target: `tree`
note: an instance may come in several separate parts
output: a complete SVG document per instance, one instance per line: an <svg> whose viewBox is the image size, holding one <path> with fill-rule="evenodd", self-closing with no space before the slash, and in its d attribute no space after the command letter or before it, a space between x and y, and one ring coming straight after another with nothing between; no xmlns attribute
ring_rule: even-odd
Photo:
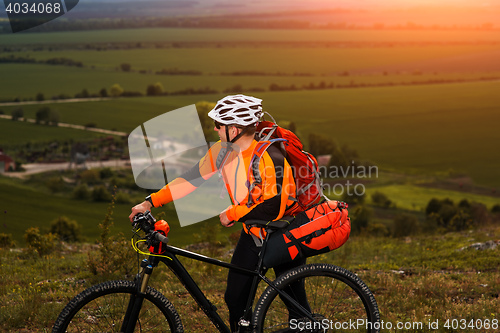
<svg viewBox="0 0 500 333"><path fill-rule="evenodd" d="M372 201L375 205L385 208L389 208L390 207L392 203L390 199L383 193L378 191L376 191L371 195Z"/></svg>
<svg viewBox="0 0 500 333"><path fill-rule="evenodd" d="M150 96L159 96L163 94L164 90L163 86L160 82L156 82L158 83L148 85L147 90L147 95Z"/></svg>
<svg viewBox="0 0 500 333"><path fill-rule="evenodd" d="M328 154L332 154L334 151L338 150L336 143L330 138L320 134L311 133L309 136L309 147L308 151L313 155L316 156Z"/></svg>
<svg viewBox="0 0 500 333"><path fill-rule="evenodd" d="M93 201L100 202L109 202L112 200L112 196L106 188L105 186L101 185L97 186L96 186L92 192L92 197Z"/></svg>
<svg viewBox="0 0 500 333"><path fill-rule="evenodd" d="M85 88L79 93L75 94L75 98L89 98L90 96L90 94L86 88Z"/></svg>
<svg viewBox="0 0 500 333"><path fill-rule="evenodd" d="M208 112L214 108L216 104L210 102L202 101L197 103L196 102L196 106L198 114L204 135L207 142L214 142L218 140L218 137L216 133L213 129L214 127L214 123L212 119L208 116Z"/></svg>
<svg viewBox="0 0 500 333"><path fill-rule="evenodd" d="M129 72L131 69L131 65L127 63L124 63L120 64L120 69L125 72Z"/></svg>
<svg viewBox="0 0 500 333"><path fill-rule="evenodd" d="M106 89L107 88L103 88L99 91L99 95L102 97L108 97L108 93Z"/></svg>
<svg viewBox="0 0 500 333"><path fill-rule="evenodd" d="M59 122L59 114L55 111L52 110L48 107L46 106L39 109L36 114L36 123L39 124L52 125L57 126Z"/></svg>
<svg viewBox="0 0 500 333"><path fill-rule="evenodd" d="M367 228L368 225L371 219L372 219L373 211L369 208L362 206L358 206L353 210L353 215L351 219L351 227L353 232L358 232L358 233Z"/></svg>
<svg viewBox="0 0 500 333"><path fill-rule="evenodd" d="M42 93L38 93L35 98L37 102L38 101L44 101L45 99L44 94Z"/></svg>
<svg viewBox="0 0 500 333"><path fill-rule="evenodd" d="M18 109L14 109L11 114L12 115L12 119L13 121L17 121L24 117L24 112L22 108L16 108Z"/></svg>
<svg viewBox="0 0 500 333"><path fill-rule="evenodd" d="M36 112L36 124L48 124L49 120L50 113L51 111L49 107L46 106L41 108Z"/></svg>
<svg viewBox="0 0 500 333"><path fill-rule="evenodd" d="M111 97L117 97L121 96L124 90L119 84L115 84L111 87L110 92Z"/></svg>

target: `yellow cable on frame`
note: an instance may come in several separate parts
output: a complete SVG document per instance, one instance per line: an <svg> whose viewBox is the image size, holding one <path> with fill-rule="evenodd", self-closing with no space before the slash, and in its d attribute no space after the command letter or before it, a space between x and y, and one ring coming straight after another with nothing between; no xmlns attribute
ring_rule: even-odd
<svg viewBox="0 0 500 333"><path fill-rule="evenodd" d="M161 257L171 260L173 259L167 256L150 253L144 252L137 247L137 244L141 242L146 242L146 240L138 240L138 241L134 243L134 239L132 237L131 241L133 249L138 253L143 255Z"/></svg>

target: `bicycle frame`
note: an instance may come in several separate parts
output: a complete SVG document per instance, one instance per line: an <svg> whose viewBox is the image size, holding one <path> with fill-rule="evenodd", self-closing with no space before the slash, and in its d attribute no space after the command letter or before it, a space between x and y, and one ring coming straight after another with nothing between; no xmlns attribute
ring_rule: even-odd
<svg viewBox="0 0 500 333"><path fill-rule="evenodd" d="M141 291L138 295L132 296L128 307L125 321L122 326L122 332L132 332L138 317L143 298L141 295L145 291L149 277L152 273L153 268L157 266L159 262L163 262L177 277L213 324L220 332L227 333L231 332L226 324L219 315L216 308L207 298L184 266L176 256L180 256L237 271L254 277L247 304L245 313L243 319L250 326L253 302L257 291L258 283L262 280L278 292L280 296L288 301L298 309L301 314L313 321L316 321L309 312L290 296L284 292L276 288L272 281L265 276L267 269L263 267L263 255L270 233L269 231L263 244L257 267L255 270L246 269L233 264L175 247L167 245L165 251L162 255L169 258L150 256L148 260L148 266L142 273L138 274L136 280Z"/></svg>

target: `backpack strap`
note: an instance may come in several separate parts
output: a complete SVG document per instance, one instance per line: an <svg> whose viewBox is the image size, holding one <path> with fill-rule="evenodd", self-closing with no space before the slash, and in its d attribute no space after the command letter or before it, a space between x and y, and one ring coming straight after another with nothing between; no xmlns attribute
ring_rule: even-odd
<svg viewBox="0 0 500 333"><path fill-rule="evenodd" d="M296 248L298 250L298 254L302 257L303 257L303 253L300 245L300 241L296 239L294 235L288 230L283 234L291 241L291 242Z"/></svg>
<svg viewBox="0 0 500 333"><path fill-rule="evenodd" d="M248 193L247 207L253 206L254 202L251 194L255 186L262 183L262 179L260 174L259 167L260 160L263 155L272 144L276 142L285 142L287 139L272 139L268 141L259 141L256 146L251 160L250 162L249 169L247 173L248 177L246 184L249 194ZM250 174L253 178L253 182L250 183Z"/></svg>

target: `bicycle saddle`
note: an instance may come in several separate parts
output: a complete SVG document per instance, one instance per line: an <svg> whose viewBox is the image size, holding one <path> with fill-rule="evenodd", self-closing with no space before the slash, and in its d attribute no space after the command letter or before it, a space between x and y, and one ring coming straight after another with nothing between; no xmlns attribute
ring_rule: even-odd
<svg viewBox="0 0 500 333"><path fill-rule="evenodd" d="M247 225L248 226L254 226L264 228L277 229L281 229L289 226L292 221L294 220L294 216L284 216L279 220L272 221L262 220L248 220L243 223Z"/></svg>

